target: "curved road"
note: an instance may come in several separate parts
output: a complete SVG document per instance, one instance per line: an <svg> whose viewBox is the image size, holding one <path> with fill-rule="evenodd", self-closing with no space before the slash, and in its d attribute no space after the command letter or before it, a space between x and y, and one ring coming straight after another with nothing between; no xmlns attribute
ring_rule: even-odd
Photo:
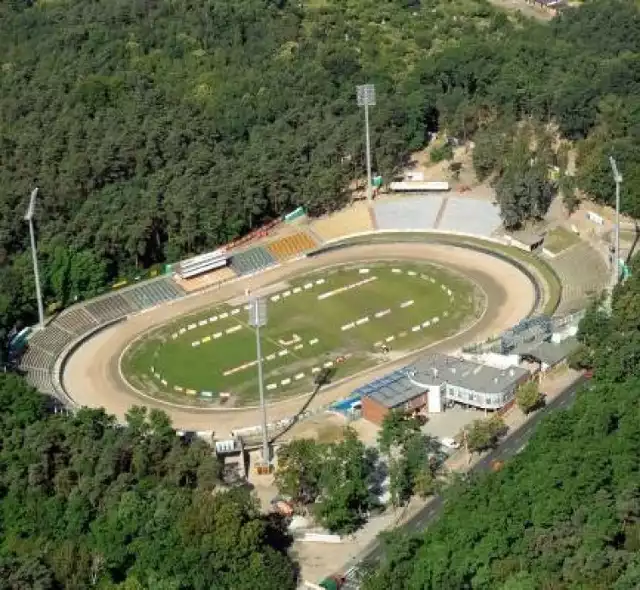
<svg viewBox="0 0 640 590"><path fill-rule="evenodd" d="M199 431L214 431L218 437L226 437L232 429L258 425L260 420L257 408L234 409L212 409L177 406L143 396L123 381L119 371L120 356L129 343L142 334L175 318L242 295L248 287L254 292L273 283L290 279L302 273L333 265L371 260L421 260L439 264L468 277L479 285L487 295L488 307L481 319L466 331L428 348L433 350L452 351L471 341L482 341L512 326L528 314L534 303L534 289L528 278L514 266L490 255L448 245L411 243L407 244L363 245L327 253L317 257L299 259L248 278L229 283L215 290L190 296L131 317L127 321L108 328L89 339L68 357L63 376L66 391L78 404L93 407L103 407L121 419L132 404L164 409L171 417L176 428ZM349 393L355 388L411 361L409 356L401 360L381 365L321 391L309 404L309 409L324 405ZM269 405L268 416L270 422L295 415L307 401L307 395Z"/></svg>

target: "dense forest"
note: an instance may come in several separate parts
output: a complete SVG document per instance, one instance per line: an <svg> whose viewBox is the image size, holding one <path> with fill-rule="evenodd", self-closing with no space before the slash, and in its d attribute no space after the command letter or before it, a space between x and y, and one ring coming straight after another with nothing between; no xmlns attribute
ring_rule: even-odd
<svg viewBox="0 0 640 590"><path fill-rule="evenodd" d="M260 588L278 590L295 588L296 571L286 552L290 541L281 522L261 515L256 502L244 488L233 488L225 492L220 481L221 467L210 446L201 440L186 441L176 435L165 413L135 407L128 413L126 426L117 425L114 418L101 411L84 409L72 416L49 413L45 398L27 386L19 376L0 374L0 589L5 590L192 590L254 590L259 579Z"/></svg>
<svg viewBox="0 0 640 590"><path fill-rule="evenodd" d="M581 391L572 409L555 412L543 420L526 449L497 474L485 475L472 485L453 489L443 516L422 535L411 537L391 536L385 561L365 585L366 590L484 589L489 590L634 590L640 587L640 423L638 399L640 388L640 257L635 258L632 277L616 291L612 314L594 306L581 325L579 336L586 350L581 355L582 364L593 368L595 376L590 385Z"/></svg>
<svg viewBox="0 0 640 590"><path fill-rule="evenodd" d="M593 0L545 25L506 15L482 0L329 0L322 2L284 0L130 1L9 1L0 4L0 312L10 326L18 317L32 318L34 309L27 229L22 216L31 189L40 187L37 221L46 300L63 304L97 293L107 282L224 242L301 204L315 215L342 206L349 199L345 186L363 173L363 120L355 100L355 84L375 82L378 102L371 112L374 166L387 180L410 152L425 145L431 131L442 130L463 140L477 138L482 155L475 164L484 175L496 177L502 195L522 194L523 204L505 208L506 221L516 223L525 215L537 215L549 200L549 187L538 183L541 167L531 173L522 167L529 157L509 165L494 156L511 152L509 126L526 119L556 126L560 134L578 145L578 176L571 181L601 201L610 202L614 193L606 156L614 152L625 175L623 202L627 212L640 216L640 15L633 0Z"/></svg>

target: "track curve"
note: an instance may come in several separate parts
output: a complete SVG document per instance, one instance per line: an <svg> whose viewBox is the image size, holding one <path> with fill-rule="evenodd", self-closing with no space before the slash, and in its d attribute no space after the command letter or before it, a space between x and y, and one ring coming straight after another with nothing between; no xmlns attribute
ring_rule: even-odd
<svg viewBox="0 0 640 590"><path fill-rule="evenodd" d="M141 397L124 382L119 372L119 359L126 346L141 334L174 318L241 295L248 288L253 290L316 269L336 264L375 260L420 260L443 265L466 276L477 283L487 294L488 308L482 318L469 329L446 340L429 346L430 350L449 351L454 350L471 341L482 341L512 326L529 314L536 301L536 292L530 278L510 263L489 254L454 246L424 243L360 245L330 251L318 256L296 260L248 278L227 284L216 290L194 295L131 317L126 321L97 333L72 352L66 361L62 377L67 393L77 404L92 407L104 407L120 419L133 404L162 409L170 415L176 428L200 431L214 431L219 436L227 436L230 430L258 424L260 420L256 408L226 410L176 407L161 401ZM407 364L416 353L397 361L385 364L355 376L322 391L310 402L309 409L322 406L347 394L355 388L400 366ZM307 399L294 398L279 402L269 407L269 422L296 415Z"/></svg>

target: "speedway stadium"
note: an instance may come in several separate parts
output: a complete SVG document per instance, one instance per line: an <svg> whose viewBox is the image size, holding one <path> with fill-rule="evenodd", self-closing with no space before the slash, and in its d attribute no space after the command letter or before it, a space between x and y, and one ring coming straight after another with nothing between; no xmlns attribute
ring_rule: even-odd
<svg viewBox="0 0 640 590"><path fill-rule="evenodd" d="M272 347L265 350L267 376L269 423L277 425L300 413L319 411L362 386L404 365L427 350L449 352L496 338L532 316L560 317L581 307L589 296L603 287L607 274L601 256L583 243L551 259L515 248L501 232L497 207L490 202L447 193L380 199L370 206L363 201L325 218L281 220L217 252L221 261L203 273L197 272L203 258L176 265L164 276L130 285L66 309L30 338L20 365L34 386L72 409L80 406L103 407L121 419L133 404L166 410L178 429L213 433L217 439L261 423L253 395L255 366L243 359L256 358L245 320L249 296L264 296L272 319L266 336ZM346 359L333 381L310 398L315 372ZM392 354L378 355L379 347L392 348ZM594 269L590 277L578 270L586 267ZM213 375L218 364L221 375Z"/></svg>

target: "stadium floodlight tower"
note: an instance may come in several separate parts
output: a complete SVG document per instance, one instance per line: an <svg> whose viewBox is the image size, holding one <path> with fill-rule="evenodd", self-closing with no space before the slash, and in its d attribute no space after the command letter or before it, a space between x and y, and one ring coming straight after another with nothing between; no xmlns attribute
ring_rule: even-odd
<svg viewBox="0 0 640 590"><path fill-rule="evenodd" d="M267 320L267 311L266 300L263 298L253 298L249 304L249 324L255 328L259 391L262 419L262 429L263 441L262 458L265 465L268 466L270 462L269 442L268 439L267 426L266 407L264 393L262 356L261 346L260 328L266 326Z"/></svg>
<svg viewBox="0 0 640 590"><path fill-rule="evenodd" d="M620 191L623 178L622 177L618 170L616 162L612 155L609 160L612 171L615 184L616 195L615 206L615 236L614 251L612 283L612 290L616 286L619 280L621 271L620 266Z"/></svg>
<svg viewBox="0 0 640 590"><path fill-rule="evenodd" d="M370 204L372 200L372 183L371 160L370 135L369 128L369 106L375 106L376 102L375 86L371 84L357 85L357 102L358 106L364 107L365 119L366 151L367 177L367 198Z"/></svg>
<svg viewBox="0 0 640 590"><path fill-rule="evenodd" d="M29 225L31 250L35 282L36 295L38 310L39 324L39 328L42 329L45 327L44 320L44 313L41 288L39 273L35 234L33 221L37 194L39 189L35 188L31 193L30 198L29 205L26 213L24 219Z"/></svg>

